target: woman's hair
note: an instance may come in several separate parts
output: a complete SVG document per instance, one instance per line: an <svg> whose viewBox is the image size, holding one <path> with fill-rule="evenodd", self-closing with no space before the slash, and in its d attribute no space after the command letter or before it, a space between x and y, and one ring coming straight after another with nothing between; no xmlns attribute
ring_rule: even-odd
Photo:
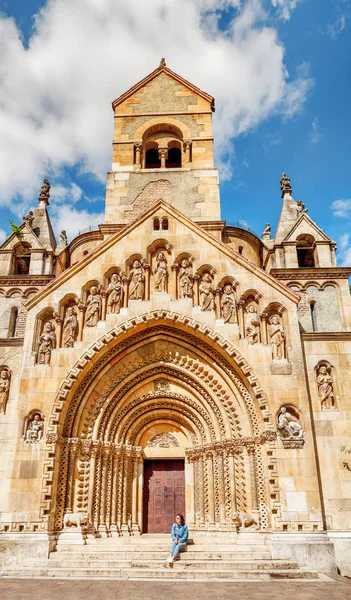
<svg viewBox="0 0 351 600"><path fill-rule="evenodd" d="M180 518L181 522L181 524L184 524L185 522L184 516L181 514L177 514L176 516Z"/></svg>

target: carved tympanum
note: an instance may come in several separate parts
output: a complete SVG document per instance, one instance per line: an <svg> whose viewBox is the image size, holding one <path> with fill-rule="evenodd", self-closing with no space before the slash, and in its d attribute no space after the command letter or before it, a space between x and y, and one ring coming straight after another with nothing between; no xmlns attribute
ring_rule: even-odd
<svg viewBox="0 0 351 600"><path fill-rule="evenodd" d="M107 291L108 296L108 300L107 305L109 313L119 313L122 306L123 298L123 285L122 278L116 273L112 274L110 282Z"/></svg>
<svg viewBox="0 0 351 600"><path fill-rule="evenodd" d="M258 307L256 302L251 302L246 306L245 315L245 336L250 344L260 343L260 324L258 312Z"/></svg>
<svg viewBox="0 0 351 600"><path fill-rule="evenodd" d="M152 438L152 439L148 441L147 445L150 447L157 447L164 448L179 447L179 443L177 439L173 434L169 433L161 433L156 435Z"/></svg>
<svg viewBox="0 0 351 600"><path fill-rule="evenodd" d="M187 297L192 298L193 292L193 281L194 283L193 276L192 267L189 260L186 258L182 258L178 274L179 282L179 298L185 298Z"/></svg>
<svg viewBox="0 0 351 600"><path fill-rule="evenodd" d="M0 372L0 414L1 412L5 413L10 389L10 374L8 370L3 368Z"/></svg>
<svg viewBox="0 0 351 600"><path fill-rule="evenodd" d="M68 307L63 325L63 329L62 342L63 347L68 348L73 347L75 342L77 339L79 327L78 324L77 314L73 307Z"/></svg>
<svg viewBox="0 0 351 600"><path fill-rule="evenodd" d="M221 313L225 323L236 323L237 321L236 303L234 289L232 283L226 283L223 288L222 292L221 301Z"/></svg>
<svg viewBox="0 0 351 600"><path fill-rule="evenodd" d="M167 282L168 276L167 261L164 252L158 252L156 259L156 266L154 270L155 279L154 282L154 292L167 292Z"/></svg>
<svg viewBox="0 0 351 600"><path fill-rule="evenodd" d="M169 392L170 390L170 385L168 380L166 379L158 379L153 382L154 386L154 391L157 392Z"/></svg>
<svg viewBox="0 0 351 600"><path fill-rule="evenodd" d="M317 378L318 392L321 403L321 408L324 410L329 410L335 408L335 399L333 386L332 379L330 372L330 368L325 365L321 365L318 369L317 374L318 372Z"/></svg>
<svg viewBox="0 0 351 600"><path fill-rule="evenodd" d="M285 448L295 448L302 447L304 443L304 433L301 425L298 421L286 408L287 407L282 407L278 415L277 424L279 434L282 440L283 444Z"/></svg>
<svg viewBox="0 0 351 600"><path fill-rule="evenodd" d="M27 428L25 432L25 443L33 443L40 442L42 438L43 434L44 421L43 420L40 413L35 413L28 422Z"/></svg>
<svg viewBox="0 0 351 600"><path fill-rule="evenodd" d="M55 328L52 322L45 322L42 333L39 338L38 357L38 364L44 364L49 365L50 363L52 350L56 347L56 335Z"/></svg>
<svg viewBox="0 0 351 600"><path fill-rule="evenodd" d="M209 311L214 309L215 302L214 298L214 294L213 279L209 272L203 273L199 288L200 306L202 311Z"/></svg>
<svg viewBox="0 0 351 600"><path fill-rule="evenodd" d="M272 349L272 356L273 360L286 358L286 337L282 323L280 317L276 314L270 317L269 321L268 330L270 338L270 342Z"/></svg>
<svg viewBox="0 0 351 600"><path fill-rule="evenodd" d="M134 260L132 267L129 274L129 300L144 300L145 284L145 273L144 269L140 260Z"/></svg>
<svg viewBox="0 0 351 600"><path fill-rule="evenodd" d="M89 327L95 327L100 319L101 317L101 313L102 301L99 289L95 284L90 288L86 304L85 326Z"/></svg>

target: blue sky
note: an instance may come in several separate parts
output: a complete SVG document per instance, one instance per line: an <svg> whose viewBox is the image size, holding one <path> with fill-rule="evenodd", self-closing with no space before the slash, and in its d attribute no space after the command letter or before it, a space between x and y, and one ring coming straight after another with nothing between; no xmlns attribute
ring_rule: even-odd
<svg viewBox="0 0 351 600"><path fill-rule="evenodd" d="M229 222L242 220L259 233L269 221L274 232L281 206L279 179L283 170L291 178L294 199L303 199L312 218L339 244L339 264L351 264L350 114L351 60L351 0L178 0L150 0L145 4L135 0L126 3L118 0L0 0L0 75L4 84L0 93L0 114L5 133L0 151L4 161L0 176L0 241L9 230L9 219L19 222L22 215L35 204L42 177L47 175L52 183L51 211L56 230L65 227L71 236L79 230L103 220L105 177L111 162L112 114L110 102L157 66L161 56L165 56L169 67L216 97L214 124L216 139L216 162L221 174L222 217Z"/></svg>

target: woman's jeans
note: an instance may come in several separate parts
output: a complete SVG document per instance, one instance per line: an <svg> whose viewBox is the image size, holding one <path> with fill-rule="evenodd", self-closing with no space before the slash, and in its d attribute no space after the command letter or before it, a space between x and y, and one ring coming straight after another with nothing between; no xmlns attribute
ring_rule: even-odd
<svg viewBox="0 0 351 600"><path fill-rule="evenodd" d="M174 558L177 556L181 548L183 548L185 545L186 547L186 542L180 543L177 544L176 541L173 541L170 552L171 552Z"/></svg>

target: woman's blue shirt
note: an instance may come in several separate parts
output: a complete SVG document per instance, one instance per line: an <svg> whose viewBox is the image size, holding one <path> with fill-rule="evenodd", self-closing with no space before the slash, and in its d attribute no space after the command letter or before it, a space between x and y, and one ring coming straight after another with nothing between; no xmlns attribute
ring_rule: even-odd
<svg viewBox="0 0 351 600"><path fill-rule="evenodd" d="M177 539L180 543L187 543L188 537L188 528L186 524L179 525L175 522L172 527L172 531L171 535L173 541Z"/></svg>

